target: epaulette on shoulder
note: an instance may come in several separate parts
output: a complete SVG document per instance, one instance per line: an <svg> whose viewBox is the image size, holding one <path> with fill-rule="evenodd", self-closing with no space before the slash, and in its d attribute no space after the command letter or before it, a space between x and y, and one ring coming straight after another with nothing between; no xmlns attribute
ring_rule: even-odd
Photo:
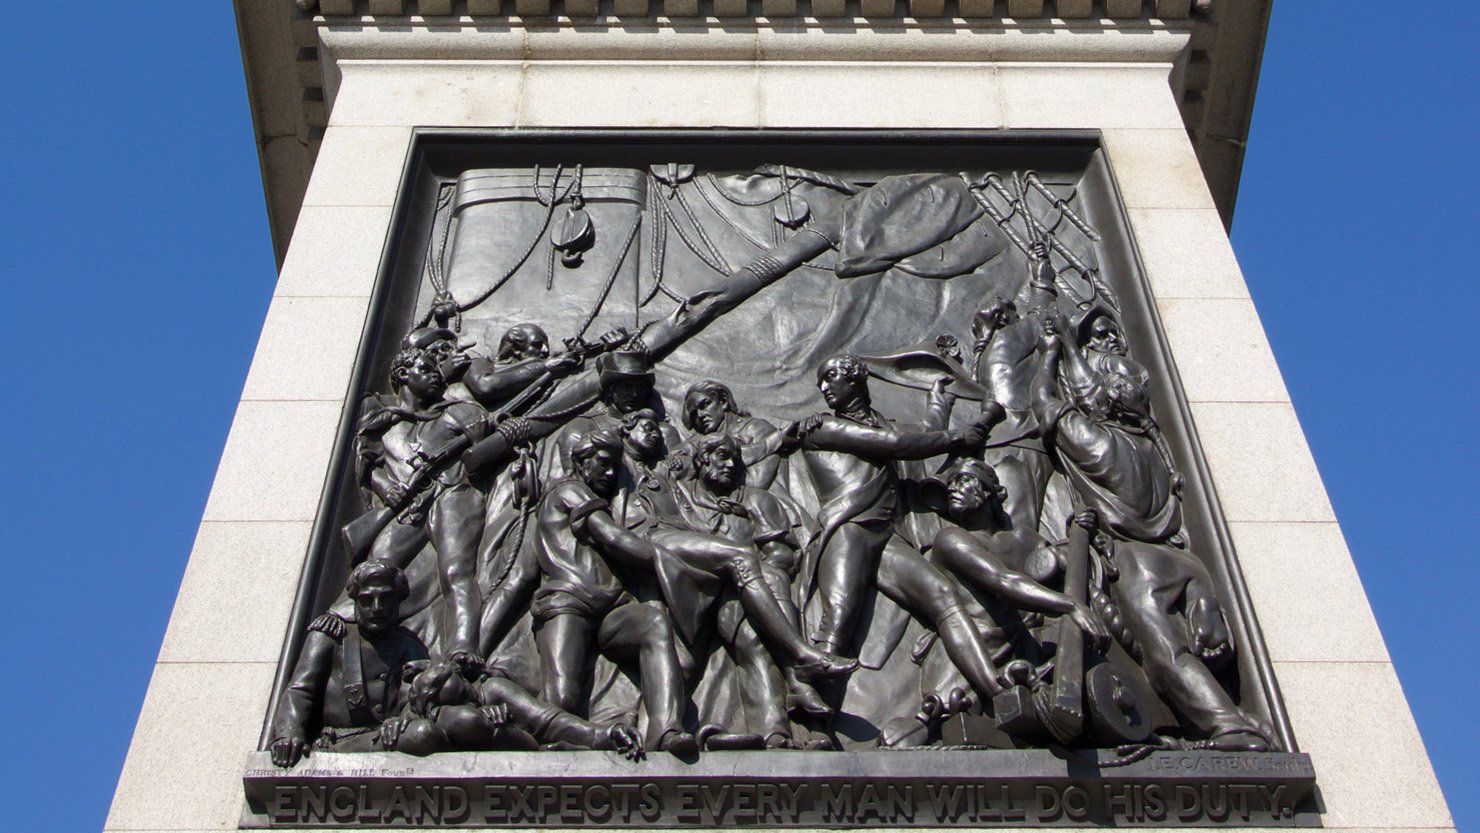
<svg viewBox="0 0 1480 833"><path fill-rule="evenodd" d="M348 630L349 625L347 621L333 612L326 612L315 618L308 626L308 631L322 633L332 639L337 643L342 642Z"/></svg>

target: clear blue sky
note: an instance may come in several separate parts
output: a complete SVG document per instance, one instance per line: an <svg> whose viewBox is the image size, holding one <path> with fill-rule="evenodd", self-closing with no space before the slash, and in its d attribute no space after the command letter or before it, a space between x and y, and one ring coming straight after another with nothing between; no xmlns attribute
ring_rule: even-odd
<svg viewBox="0 0 1480 833"><path fill-rule="evenodd" d="M8 541L7 681L0 686L8 745L0 775L11 793L2 826L12 830L86 830L102 825L276 277L230 3L71 0L64 4L12 2L0 18L0 160L0 255L6 291L3 504L14 534ZM1410 701L1461 829L1480 824L1476 755L1479 624L1476 575L1477 375L1473 365L1480 282L1476 269L1477 163L1480 3L1283 2L1273 18L1234 230L1235 246Z"/></svg>

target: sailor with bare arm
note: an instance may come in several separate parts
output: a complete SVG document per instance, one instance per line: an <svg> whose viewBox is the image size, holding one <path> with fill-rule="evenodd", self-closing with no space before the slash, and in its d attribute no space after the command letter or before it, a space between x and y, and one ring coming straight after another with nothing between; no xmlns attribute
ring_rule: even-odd
<svg viewBox="0 0 1480 833"><path fill-rule="evenodd" d="M482 663L479 642L480 597L475 580L475 560L484 520L484 501L453 452L485 436L490 426L487 412L478 404L447 399L449 343L455 345L455 336L448 330L424 328L408 334L389 374L394 394L366 397L357 428L356 452L360 481L376 506L370 514L383 518L365 538L367 553L348 543L357 522L346 527L346 541L352 556L404 568L429 540L437 553L442 594L447 598L448 640L444 652L471 676L481 673ZM310 626L336 637L343 634L350 610L347 598Z"/></svg>
<svg viewBox="0 0 1480 833"><path fill-rule="evenodd" d="M1069 616L1082 631L1104 644L1111 638L1104 621L1087 605L1041 584L1024 574L1008 567L1004 562L1022 563L1055 558L1048 543L1035 529L1009 528L1002 505L1008 493L991 467L974 458L957 458L922 485L927 500L952 521L936 535L930 554L931 561L1016 609ZM1091 508L1080 512L1072 521L1095 529L1099 519ZM1046 559L1033 558L1041 553Z"/></svg>
<svg viewBox="0 0 1480 833"><path fill-rule="evenodd" d="M684 689L672 622L663 606L639 602L623 585L613 567L623 564L649 564L656 558L652 546L612 518L609 502L616 493L622 446L616 436L598 429L589 434L567 434L564 452L572 464L573 473L552 486L541 501L537 515L535 550L542 579L532 605L543 680L544 699L568 711L581 712L590 684L587 659L594 648L617 662L635 661L647 722L646 748L683 755L697 752L697 741L682 729Z"/></svg>
<svg viewBox="0 0 1480 833"><path fill-rule="evenodd" d="M1054 276L1045 243L1038 242L1030 248L1030 298L1027 309L1020 312L1014 300L998 295L991 296L975 316L972 327L975 340L975 377L985 392L984 404L999 404L1005 413L1001 424L996 426L983 457L997 473L1006 489L1004 507L1013 527L1037 530L1053 463L1044 446L1030 404L1032 382L1039 366L1038 343L1044 316L1054 315Z"/></svg>

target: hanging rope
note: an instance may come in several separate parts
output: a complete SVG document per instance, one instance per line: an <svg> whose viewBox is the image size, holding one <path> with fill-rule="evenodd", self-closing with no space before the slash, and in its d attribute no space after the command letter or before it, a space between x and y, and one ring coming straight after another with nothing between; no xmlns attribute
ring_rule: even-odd
<svg viewBox="0 0 1480 833"><path fill-rule="evenodd" d="M768 245L752 236L748 230L740 226L732 220L728 216L700 184L696 182L695 189L713 212L733 231L745 240L763 252L769 252L774 248ZM741 202L727 195L716 184L715 190L725 199L737 205L748 207L757 207L774 202L776 198L771 198L763 202L750 204ZM713 181L713 173L708 176Z"/></svg>
<svg viewBox="0 0 1480 833"><path fill-rule="evenodd" d="M716 263L721 274L729 274L733 270L715 244L709 238L702 225L698 221L696 216L686 198L682 189L674 188L674 195L686 218L693 227L695 232L713 258L712 262L706 259L707 263Z"/></svg>
<svg viewBox="0 0 1480 833"><path fill-rule="evenodd" d="M600 295L586 319L576 334L576 338L583 337L599 313L614 285L617 277L641 226L641 213L637 213L626 235L625 240L616 260L613 265Z"/></svg>
<svg viewBox="0 0 1480 833"><path fill-rule="evenodd" d="M718 262L700 250L699 246L690 238L676 219L669 208L662 200L656 203L663 216L664 221L672 226L688 249L706 265L720 275L730 275L730 269L722 260Z"/></svg>
<svg viewBox="0 0 1480 833"><path fill-rule="evenodd" d="M434 291L432 304L416 327L425 327L441 311L450 306L455 309L456 304L449 291L445 271L445 257L452 219L451 203L456 191L456 183L445 183L439 193L435 215L440 234L435 233L428 245L427 270L428 279ZM461 331L461 314L454 314L452 321L454 330ZM432 251L434 245L437 251Z"/></svg>
<svg viewBox="0 0 1480 833"><path fill-rule="evenodd" d="M556 190L564 166L557 166L551 186L549 200L542 198L539 189L540 166L535 165L534 196L537 203L547 208L540 227L535 233L523 253L510 268L486 289L470 302L454 302L459 313L467 311L480 305L504 286L524 264L532 254L548 228L556 208L566 195L556 197ZM429 313L419 326L425 326L430 317ZM450 291L446 297L452 298ZM565 195L570 194L568 188Z"/></svg>

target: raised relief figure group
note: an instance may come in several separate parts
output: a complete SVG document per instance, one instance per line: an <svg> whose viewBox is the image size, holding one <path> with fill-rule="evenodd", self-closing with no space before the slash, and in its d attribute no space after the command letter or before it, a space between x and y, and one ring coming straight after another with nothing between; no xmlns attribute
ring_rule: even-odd
<svg viewBox="0 0 1480 833"><path fill-rule="evenodd" d="M803 226L794 208L776 247L661 319L586 341L572 337L557 354L542 326L521 322L492 344L467 343L441 308L400 340L383 391L365 398L356 428L353 464L364 507L342 529L350 568L341 595L311 624L273 721L270 754L284 768L315 752L607 749L635 760L659 751L689 758L709 750L961 747L1178 745L1254 752L1275 746L1268 722L1239 705L1234 638L1209 571L1182 525L1182 476L1151 410L1151 373L1131 356L1118 310L1108 303L1069 303L1059 293L1051 239L1025 234L1022 290L979 298L969 333L942 333L935 343L885 356L837 354L815 366L816 413L793 421L768 415L766 403L738 401L722 373L659 395L665 359L679 343L849 234L817 216ZM872 388L896 383L906 363L918 379L916 413L881 413Z"/></svg>

